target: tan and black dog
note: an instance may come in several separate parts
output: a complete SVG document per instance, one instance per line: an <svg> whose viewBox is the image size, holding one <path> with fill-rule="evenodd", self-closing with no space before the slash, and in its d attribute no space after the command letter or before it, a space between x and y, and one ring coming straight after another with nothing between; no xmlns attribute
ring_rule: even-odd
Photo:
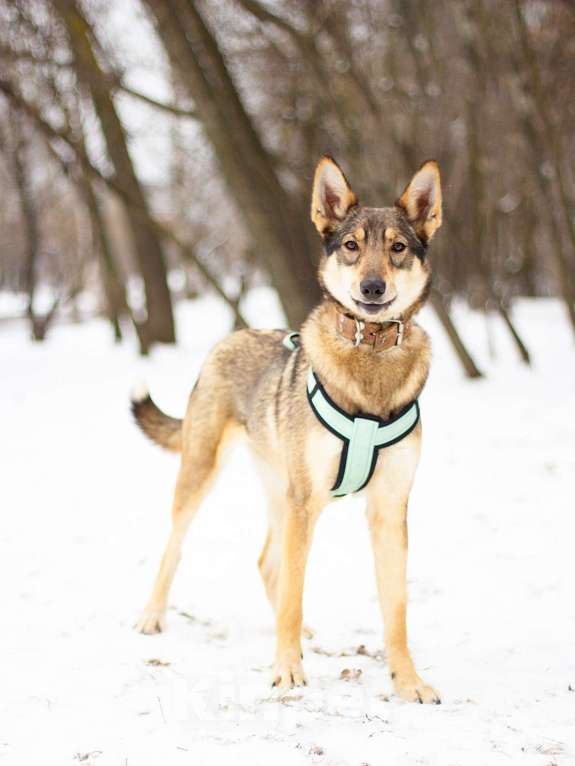
<svg viewBox="0 0 575 766"><path fill-rule="evenodd" d="M137 626L145 634L163 630L169 589L178 565L183 538L216 473L225 447L233 437L244 434L254 455L268 499L270 529L258 564L276 618L277 640L272 682L282 687L305 684L301 646L304 575L314 526L322 509L333 499L330 492L338 471L342 442L317 419L308 402L306 382L311 365L332 401L350 416L368 413L386 422L418 397L426 381L430 360L429 337L412 319L427 297L430 284L430 265L425 249L441 221L441 190L438 166L433 160L421 166L393 208L370 208L360 206L342 171L330 157L322 157L314 176L311 217L324 243L318 274L325 298L304 323L296 350L285 348L283 331L239 330L218 344L207 358L182 420L168 417L159 410L146 392L133 397L133 412L143 432L160 445L182 455L172 508L173 527L150 599ZM406 700L438 704L439 694L417 675L408 647L406 629L407 505L420 453L421 428L419 422L407 437L379 451L372 476L364 490L383 620L386 658L396 693Z"/></svg>

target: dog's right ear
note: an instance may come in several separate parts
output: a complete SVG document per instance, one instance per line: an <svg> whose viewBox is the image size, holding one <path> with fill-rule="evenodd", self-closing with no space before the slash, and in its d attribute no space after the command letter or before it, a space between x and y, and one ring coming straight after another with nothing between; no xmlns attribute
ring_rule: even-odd
<svg viewBox="0 0 575 766"><path fill-rule="evenodd" d="M324 236L335 228L345 217L352 206L357 204L357 199L342 171L334 160L328 156L323 156L318 164L315 173L313 186L311 210L311 218L320 235Z"/></svg>

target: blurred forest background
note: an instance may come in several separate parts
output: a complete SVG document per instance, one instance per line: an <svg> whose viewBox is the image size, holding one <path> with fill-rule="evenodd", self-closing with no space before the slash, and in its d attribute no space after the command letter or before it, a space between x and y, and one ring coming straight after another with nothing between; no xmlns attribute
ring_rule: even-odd
<svg viewBox="0 0 575 766"><path fill-rule="evenodd" d="M80 321L97 313L109 318L112 338L136 342L143 354L155 343L175 343L174 304L212 290L231 307L237 327L243 326L242 298L253 285L270 284L277 292L289 325L296 328L320 297L314 274L320 244L308 218L311 178L319 155L328 152L342 165L362 201L374 205L391 205L421 162L433 156L440 163L444 185L444 226L433 245L434 285L431 302L468 376L480 374L453 321L452 305L456 299L503 319L525 363L529 362L529 328L516 328L511 307L518 296L559 296L565 307L565 318L575 333L575 176L575 0L79 0L0 0L0 287L3 309L0 324L27 315L34 340L44 339L55 321Z"/></svg>

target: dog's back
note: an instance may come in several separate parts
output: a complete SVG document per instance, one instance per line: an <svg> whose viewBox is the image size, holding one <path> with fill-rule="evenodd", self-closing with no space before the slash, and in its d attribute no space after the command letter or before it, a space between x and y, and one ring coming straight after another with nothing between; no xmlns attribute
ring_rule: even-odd
<svg viewBox="0 0 575 766"><path fill-rule="evenodd" d="M132 398L132 412L140 428L152 441L171 451L180 452L185 449L187 439L204 440L235 426L251 437L258 452L264 451L271 438L280 425L280 419L285 408L287 392L299 376L297 358L283 343L286 333L280 330L240 330L230 335L215 346L207 358L191 395L184 419L173 418L163 413L151 398L147 390L137 391Z"/></svg>

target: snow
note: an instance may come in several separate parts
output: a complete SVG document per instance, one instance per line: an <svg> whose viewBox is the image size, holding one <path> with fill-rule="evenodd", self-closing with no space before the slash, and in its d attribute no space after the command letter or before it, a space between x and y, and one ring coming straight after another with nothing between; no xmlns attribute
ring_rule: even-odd
<svg viewBox="0 0 575 766"><path fill-rule="evenodd" d="M316 636L305 642L305 667L311 685L282 695L269 689L270 666L274 649L273 621L255 565L265 534L265 505L248 455L241 449L234 453L191 529L171 597L167 633L143 637L131 629L146 600L169 527L169 507L178 459L151 446L131 422L128 403L131 384L144 378L161 407L180 415L207 349L230 329L230 318L213 298L178 307L181 344L176 349L160 348L147 361L137 358L132 343L114 347L104 322L57 326L46 344L31 344L25 325L15 321L2 327L0 389L2 522L0 530L0 569L3 613L0 664L0 760L12 766L83 764L88 766L180 764L425 764L441 766L518 763L541 766L575 763L575 629L573 534L575 371L573 343L561 306L552 300L521 301L514 314L535 360L531 370L521 364L502 324L491 319L487 344L485 319L460 308L458 318L469 346L488 375L483 381L464 381L432 313L424 312L420 320L433 336L434 368L422 400L424 451L410 505L409 638L419 673L442 692L442 706L413 705L394 698L381 653L381 624L361 498L344 499L327 508L318 525L307 576L304 613ZM262 289L246 301L246 313L260 326L282 326L276 300Z"/></svg>

